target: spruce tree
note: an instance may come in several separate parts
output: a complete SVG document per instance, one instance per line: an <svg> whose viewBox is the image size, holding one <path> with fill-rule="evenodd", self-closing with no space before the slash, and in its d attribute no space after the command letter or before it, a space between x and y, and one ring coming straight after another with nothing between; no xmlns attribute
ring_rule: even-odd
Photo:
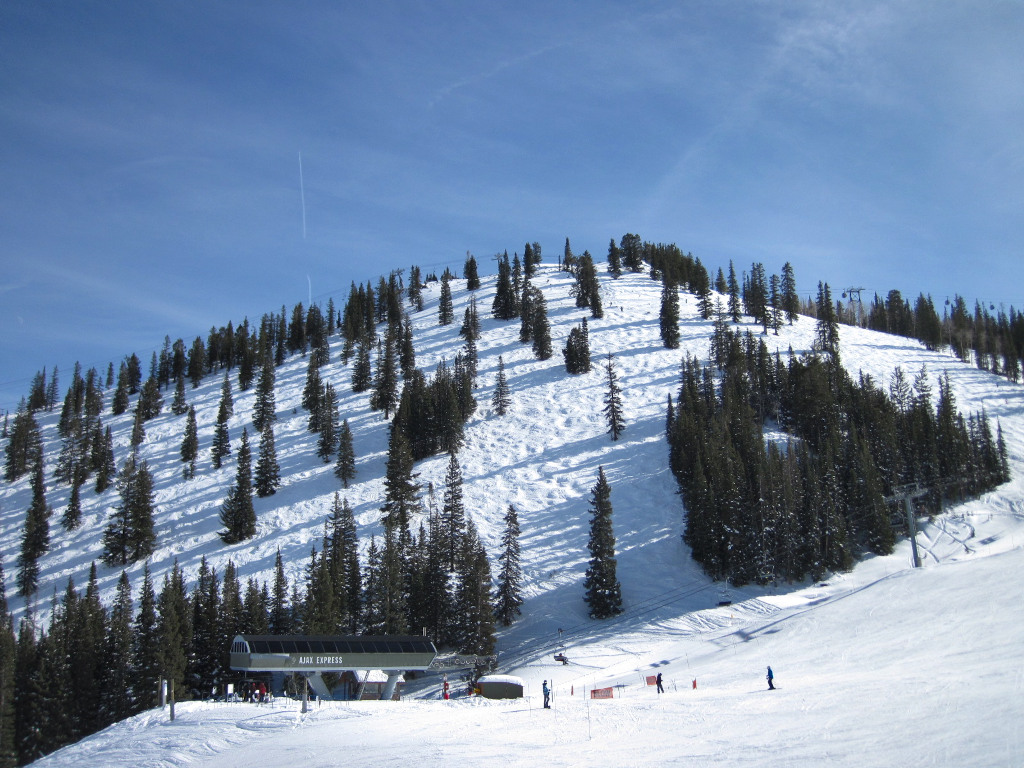
<svg viewBox="0 0 1024 768"><path fill-rule="evenodd" d="M172 412L176 415L181 415L185 413L189 407L186 401L185 390L185 380L183 374L177 378L176 383L174 396L171 407Z"/></svg>
<svg viewBox="0 0 1024 768"><path fill-rule="evenodd" d="M588 543L590 559L585 578L586 600L591 618L603 619L622 613L621 587L617 577L617 563L615 555L615 539L612 524L611 490L603 471L603 467L599 467L598 481L592 490L590 533Z"/></svg>
<svg viewBox="0 0 1024 768"><path fill-rule="evenodd" d="M448 325L452 323L454 319L454 314L451 289L447 277L443 277L441 283L441 290L438 315L438 321L440 325Z"/></svg>
<svg viewBox="0 0 1024 768"><path fill-rule="evenodd" d="M501 552L498 557L500 570L498 574L495 613L496 618L505 626L509 626L520 613L523 602L522 591L522 583L523 577L521 565L519 540L520 530L517 511L510 503L504 517L505 527L501 543Z"/></svg>
<svg viewBox="0 0 1024 768"><path fill-rule="evenodd" d="M243 429L240 448L239 447L236 481L229 491L221 509L220 520L226 529L218 534L225 543L234 544L252 537L256 531L256 519L252 496L251 452L249 445L247 429Z"/></svg>
<svg viewBox="0 0 1024 768"><path fill-rule="evenodd" d="M623 414L622 399L622 393L618 383L614 365L614 359L612 354L608 353L606 362L607 390L604 400L604 411L608 425L608 432L612 438L616 442L626 427Z"/></svg>
<svg viewBox="0 0 1024 768"><path fill-rule="evenodd" d="M158 703L158 685L160 676L159 663L159 632L157 610L157 600L148 561L144 566L142 583L139 596L139 610L133 625L133 658L134 662L131 686L139 709L149 708Z"/></svg>
<svg viewBox="0 0 1024 768"><path fill-rule="evenodd" d="M274 579L271 597L269 617L269 629L274 634L289 634L293 629L288 594L288 581L284 571L283 560L280 549L278 546L275 562Z"/></svg>
<svg viewBox="0 0 1024 768"><path fill-rule="evenodd" d="M471 519L467 519L467 523L457 576L458 582L455 599L456 619L455 635L456 645L462 653L484 656L492 655L496 644L494 628L494 606L491 593L492 578L488 558ZM483 665L485 670L491 665Z"/></svg>
<svg viewBox="0 0 1024 768"><path fill-rule="evenodd" d="M133 606L130 583L126 572L122 570L111 610L102 652L104 675L103 684L99 686L99 708L104 722L117 722L126 718L139 710L134 686L135 664L133 649ZM90 701L90 696L85 696L86 701Z"/></svg>
<svg viewBox="0 0 1024 768"><path fill-rule="evenodd" d="M502 356L499 356L495 385L491 401L492 408L497 415L502 416L506 414L511 405L511 399Z"/></svg>
<svg viewBox="0 0 1024 768"><path fill-rule="evenodd" d="M81 484L77 481L72 484L72 488L69 497L69 501L61 520L62 526L68 531L72 531L77 529L81 522L81 507L80 490Z"/></svg>
<svg viewBox="0 0 1024 768"><path fill-rule="evenodd" d="M353 392L359 393L369 389L373 380L370 349L370 340L364 335L359 338L355 361L353 365L351 377L351 388Z"/></svg>
<svg viewBox="0 0 1024 768"><path fill-rule="evenodd" d="M453 451L450 455L444 482L444 490L441 517L443 534L446 542L446 567L449 571L454 570L464 534L466 516L463 495L463 481L461 469L456 455Z"/></svg>
<svg viewBox="0 0 1024 768"><path fill-rule="evenodd" d="M275 439L273 427L269 422L265 426L261 436L260 447L254 477L254 487L258 497L263 498L273 495L281 484L280 469L276 456Z"/></svg>
<svg viewBox="0 0 1024 768"><path fill-rule="evenodd" d="M480 281L477 262L475 258L471 253L467 251L467 257L464 265L463 276L466 281L466 289L472 291L480 288Z"/></svg>
<svg viewBox="0 0 1024 768"><path fill-rule="evenodd" d="M797 292L794 270L790 263L786 262L783 267L782 272L781 286L782 298L782 306L788 323L792 325L798 315L800 307L800 301Z"/></svg>
<svg viewBox="0 0 1024 768"><path fill-rule="evenodd" d="M272 359L268 356L264 360L259 379L257 385L253 410L253 426L256 431L262 433L263 429L266 424L275 422L277 418L274 388L275 384L275 372Z"/></svg>
<svg viewBox="0 0 1024 768"><path fill-rule="evenodd" d="M171 574L165 578L157 603L158 612L157 635L157 661L159 676L167 681L172 686L176 699L187 699L188 690L185 685L185 678L188 662L188 653L192 632L190 611L184 576L176 559Z"/></svg>
<svg viewBox="0 0 1024 768"><path fill-rule="evenodd" d="M183 438L180 449L181 460L185 465L182 470L183 478L187 480L194 478L196 469L196 462L199 452L198 434L195 410L193 406L189 406L186 419L186 424Z"/></svg>
<svg viewBox="0 0 1024 768"><path fill-rule="evenodd" d="M154 510L152 478L145 461L139 461L131 454L123 466L116 483L122 502L114 508L103 536L104 547L103 562L110 566L123 566L144 559L154 552L156 541L153 520Z"/></svg>
<svg viewBox="0 0 1024 768"><path fill-rule="evenodd" d="M336 395L332 384L328 382L324 385L320 400L320 427L317 448L317 454L325 464L330 462L333 453L338 439L338 415Z"/></svg>
<svg viewBox="0 0 1024 768"><path fill-rule="evenodd" d="M5 451L5 462L4 479L11 484L32 470L42 459L42 441L38 426L32 413L22 399L14 419Z"/></svg>
<svg viewBox="0 0 1024 768"><path fill-rule="evenodd" d="M540 289L534 288L532 295L532 312L533 318L532 329L533 351L538 360L547 360L553 355L550 327L547 315L546 301Z"/></svg>
<svg viewBox="0 0 1024 768"><path fill-rule="evenodd" d="M356 459L354 450L352 433L347 419L344 419L339 430L338 453L335 469L335 474L346 489L356 475Z"/></svg>
<svg viewBox="0 0 1024 768"><path fill-rule="evenodd" d="M608 265L608 272L616 279L622 275L622 261L621 252L613 237L610 242L607 259Z"/></svg>
<svg viewBox="0 0 1024 768"><path fill-rule="evenodd" d="M18 594L28 600L35 592L38 585L39 569L38 559L49 550L49 519L51 512L46 499L43 465L41 457L37 462L33 473L32 484L32 500L26 514L18 561L19 570L17 578Z"/></svg>
<svg viewBox="0 0 1024 768"><path fill-rule="evenodd" d="M667 349L677 349L680 344L679 317L679 299L677 285L667 280L663 283L660 312L660 331L663 344Z"/></svg>
<svg viewBox="0 0 1024 768"><path fill-rule="evenodd" d="M17 641L14 631L13 620L8 610L2 564L0 567L0 768L13 768L17 763L15 700L16 696L15 690L17 651Z"/></svg>

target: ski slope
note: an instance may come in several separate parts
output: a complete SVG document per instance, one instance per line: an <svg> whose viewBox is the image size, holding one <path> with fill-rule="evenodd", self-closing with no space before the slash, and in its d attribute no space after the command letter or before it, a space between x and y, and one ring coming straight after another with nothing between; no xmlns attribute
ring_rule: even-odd
<svg viewBox="0 0 1024 768"><path fill-rule="evenodd" d="M523 617L499 636L500 671L525 678L532 698L508 704L462 699L441 702L432 680L411 685L403 703L326 703L303 717L293 702L263 709L241 704L179 704L172 724L166 711L147 712L41 760L39 765L268 765L297 761L306 766L395 762L576 765L891 765L1010 766L1024 764L1020 732L1024 646L1022 551L1024 531L1024 389L910 340L841 326L842 360L853 373L862 369L884 387L897 364L911 377L925 364L937 389L938 377L947 372L962 411L985 411L1002 425L1015 480L978 500L949 509L918 533L923 568L911 569L909 542L820 583L734 589L706 580L682 543L683 509L669 470L663 433L666 397L677 388L679 364L686 352L706 358L711 325L698 317L693 296L682 301L680 350L664 350L657 331L660 285L645 275L602 276L603 319L589 321L593 373L568 377L558 351L572 326L588 315L568 296L572 279L546 265L534 281L546 296L556 356L540 362L518 340L518 323L490 319L493 277L476 293L481 320L478 409L467 425L462 463L465 503L493 560L503 528L502 515L510 502L519 510L526 602ZM294 356L278 370L276 445L284 485L273 498L255 499L259 531L254 539L227 547L218 538L220 504L235 473L233 458L214 471L207 460L222 378L212 375L186 396L197 409L202 456L196 479L183 483L178 452L185 420L168 412L148 423L142 453L155 477L158 548L149 565L158 584L177 558L192 579L202 555L220 574L230 557L241 577L270 581L278 546L290 580L301 579L311 548L319 545L338 481L319 459L300 404L307 360ZM340 413L352 426L359 476L344 494L354 509L362 546L378 533L388 424L351 390L334 341L331 362L320 374L338 389ZM116 494L83 493L83 526L69 535L57 523L69 489L49 484L53 549L41 559L39 616L45 622L52 593L62 594L69 577L84 585ZM589 620L583 598L590 495L601 465L610 482L625 614L603 622ZM413 317L418 366L428 372L459 349L458 324L471 296L455 281L455 325L437 326L438 284L428 286L426 309ZM12 589L22 523L30 498L28 477L0 489L0 554ZM601 409L605 386L599 362L612 351L624 398L627 429L618 443L609 439ZM815 321L802 318L766 339L770 350L809 349ZM504 358L513 404L501 419L489 407L499 354ZM417 464L423 489L443 487L445 456ZM250 414L253 393L234 391L233 449ZM131 418L105 415L120 459L127 451ZM56 459L55 414L40 415L50 468ZM108 606L120 571L99 566L100 588ZM554 681L554 710L543 711L537 702L542 680ZM614 700L589 701L586 689L616 685ZM661 670L667 690L660 698L642 681ZM771 663L779 691L765 691L764 671ZM134 588L141 584L142 564L127 570ZM16 618L25 614L21 599L8 594ZM568 666L552 661L560 649L571 659Z"/></svg>

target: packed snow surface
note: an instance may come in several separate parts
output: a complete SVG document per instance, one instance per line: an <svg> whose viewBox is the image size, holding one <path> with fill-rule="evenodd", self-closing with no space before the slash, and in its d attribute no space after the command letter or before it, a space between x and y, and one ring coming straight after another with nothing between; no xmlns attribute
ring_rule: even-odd
<svg viewBox="0 0 1024 768"><path fill-rule="evenodd" d="M910 766L1024 766L1024 620L1024 388L909 340L842 326L842 360L851 372L863 371L884 387L897 365L911 378L925 365L934 383L946 372L963 413L985 411L1003 430L1014 479L991 494L920 521L921 569L912 569L909 542L818 583L732 588L706 579L681 541L685 513L666 463L665 402L678 386L679 363L686 352L707 359L710 324L697 317L693 296L682 301L682 349L664 350L657 331L660 285L644 275L601 276L605 318L589 320L594 372L569 377L557 349L588 311L574 307L569 277L546 266L534 282L546 293L556 355L543 363L518 341L518 323L490 319L493 277L476 293L481 322L478 410L468 423L461 453L465 501L494 562L509 502L519 510L526 600L522 618L499 635L499 671L526 681L526 699L496 702L462 695L442 701L439 677L412 680L401 702L325 702L302 714L299 703L280 699L272 705L189 703L141 714L38 761L39 766L183 766L463 764L475 765ZM149 423L142 452L155 476L158 549L150 564L157 585L177 558L193 579L201 555L220 573L230 557L242 579L270 580L278 547L292 580L300 579L311 547L318 547L338 482L319 458L300 403L307 361L296 356L278 370L276 443L284 484L274 497L255 500L260 528L255 539L225 547L217 535L219 509L234 474L234 456L218 471L207 460L222 378L212 375L187 396L197 410L203 456L196 479L182 483L178 452L185 420L168 412ZM359 476L347 491L364 547L379 528L387 424L352 392L335 342L322 378L334 382L354 434ZM590 494L601 465L610 482L625 614L605 622L588 619L583 593ZM83 494L83 526L71 534L55 530L52 549L41 561L40 595L62 594L69 577L83 587L116 494ZM471 296L455 281L455 325L437 325L438 285L428 288L426 310L414 315L417 365L429 372L461 346L457 327ZM10 584L30 491L27 477L0 490L0 548ZM611 351L624 396L627 431L612 443L601 410L605 387L601 364ZM807 351L814 335L814 320L802 318L765 339L773 352ZM417 464L426 504L439 504L447 458L437 457ZM500 355L504 358L513 402L510 414L498 418L488 406ZM234 448L250 413L253 394L235 387ZM131 418L106 415L120 458L126 450ZM120 570L99 567L100 587L109 606ZM60 449L52 425L58 414L41 415L49 455ZM51 484L47 499L60 515L69 489ZM540 708L540 681L553 682L553 709ZM645 679L662 672L666 693L658 695ZM589 691L609 686L615 698L591 700ZM141 581L141 564L127 571L136 591ZM766 666L773 667L777 691L767 691ZM9 597L17 617L25 613L20 600ZM45 621L49 605L36 606Z"/></svg>

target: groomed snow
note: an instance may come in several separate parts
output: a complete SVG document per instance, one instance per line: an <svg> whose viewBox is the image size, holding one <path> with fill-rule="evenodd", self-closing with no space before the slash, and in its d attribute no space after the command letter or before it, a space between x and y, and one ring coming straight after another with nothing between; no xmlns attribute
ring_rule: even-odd
<svg viewBox="0 0 1024 768"><path fill-rule="evenodd" d="M664 350L658 337L659 284L640 274L601 280L605 319L588 321L594 362L612 350L625 399L627 428L620 442L610 442L600 410L605 384L599 366L587 376L568 377L559 354L542 363L518 342L518 323L489 319L493 277L477 292L481 323L478 410L467 426L462 465L466 503L494 560L508 503L518 508L527 600L523 617L499 637L499 672L524 678L529 698L509 702L440 697L439 678L410 681L403 702L324 703L303 716L296 701L260 708L245 704L178 703L173 724L164 710L146 712L38 761L42 766L186 766L450 764L494 765L893 766L1014 766L1024 764L1020 724L1024 711L1024 624L1020 617L1024 586L1024 388L897 337L842 326L842 358L850 371L864 370L884 387L897 364L912 378L924 363L934 380L947 371L962 411L985 411L1002 425L1015 480L983 498L947 510L918 533L924 567L911 569L909 543L819 583L736 589L707 581L680 540L684 515L668 466L663 434L665 401L677 389L679 363L686 351L706 359L710 324L697 318L692 296L682 302L682 349ZM235 461L214 472L207 458L220 389L217 375L186 394L198 412L203 459L197 479L181 484L178 452L184 421L168 412L148 424L143 452L155 474L159 548L150 565L157 585L177 557L193 578L202 554L220 572L231 557L242 579L270 580L278 546L292 579L300 578L311 548L319 544L337 482L330 466L319 463L300 403L306 360L295 357L278 371L276 445L285 485L273 498L256 500L260 533L252 540L226 548L216 535L220 507ZM334 382L355 437L359 477L348 491L364 546L378 533L387 425L349 387L336 342L324 378ZM590 493L601 465L610 481L625 613L612 621L590 621L582 599ZM55 529L53 549L42 559L40 617L70 576L83 586L115 495L83 494L83 527L69 535ZM438 327L436 283L415 323L417 362L427 372L459 346L458 325ZM27 477L0 490L0 548L10 584L29 493ZM574 308L568 278L547 266L537 280L547 299L556 351L587 311ZM810 346L815 323L803 318L767 339L770 349L801 352ZM489 412L498 354L503 354L514 406L502 419ZM236 389L232 436L235 449L254 394ZM447 459L440 457L419 463L420 482L441 488ZM114 427L117 454L123 457L131 421L104 417ZM100 585L108 606L120 571L99 567ZM554 681L553 710L539 708L540 681ZM68 489L51 485L48 498L60 517ZM667 691L659 697L644 679L661 671ZM51 414L43 416L51 457L57 449ZM611 685L612 700L589 700L587 691ZM458 321L470 294L454 291ZM766 691L765 666L775 671L777 691ZM142 565L128 570L137 595ZM570 658L567 666L552 659L560 650ZM18 617L24 606L9 596Z"/></svg>

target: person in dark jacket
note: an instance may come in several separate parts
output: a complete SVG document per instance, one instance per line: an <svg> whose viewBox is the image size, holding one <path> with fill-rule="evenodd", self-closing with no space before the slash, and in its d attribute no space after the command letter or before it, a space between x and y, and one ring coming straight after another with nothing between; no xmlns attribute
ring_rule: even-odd
<svg viewBox="0 0 1024 768"><path fill-rule="evenodd" d="M773 683L774 675L772 670L769 665L767 668L767 673L766 678L768 682L768 686L769 690L775 690Z"/></svg>
<svg viewBox="0 0 1024 768"><path fill-rule="evenodd" d="M656 679L657 693L664 693L663 684L662 673L659 672Z"/></svg>
<svg viewBox="0 0 1024 768"><path fill-rule="evenodd" d="M542 686L543 699L544 703L543 704L544 708L550 708L550 690L546 680L544 680Z"/></svg>

